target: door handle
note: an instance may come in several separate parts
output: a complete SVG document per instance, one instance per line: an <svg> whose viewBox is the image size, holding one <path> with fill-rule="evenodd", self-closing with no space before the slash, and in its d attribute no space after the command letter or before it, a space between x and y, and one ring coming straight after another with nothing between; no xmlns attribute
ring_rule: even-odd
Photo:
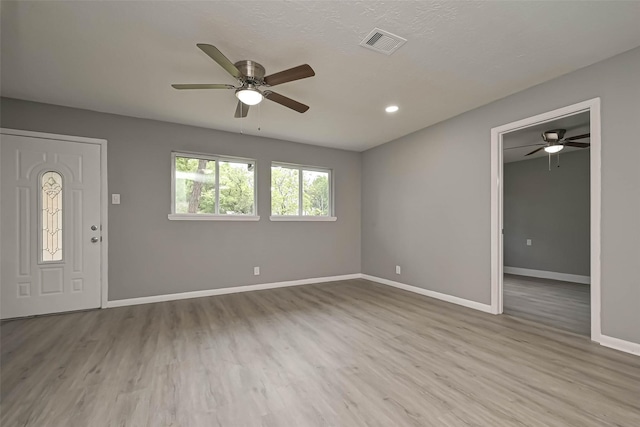
<svg viewBox="0 0 640 427"><path fill-rule="evenodd" d="M99 238L97 237L92 237L91 240L92 243L97 243L99 240Z"/></svg>

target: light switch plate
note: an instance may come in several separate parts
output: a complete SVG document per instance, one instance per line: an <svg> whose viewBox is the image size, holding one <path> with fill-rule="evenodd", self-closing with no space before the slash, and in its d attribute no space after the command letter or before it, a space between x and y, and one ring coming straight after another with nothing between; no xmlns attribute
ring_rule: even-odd
<svg viewBox="0 0 640 427"><path fill-rule="evenodd" d="M531 239L527 239L526 242L527 246L532 246L532 241Z"/></svg>
<svg viewBox="0 0 640 427"><path fill-rule="evenodd" d="M120 204L120 194L112 194L112 204Z"/></svg>

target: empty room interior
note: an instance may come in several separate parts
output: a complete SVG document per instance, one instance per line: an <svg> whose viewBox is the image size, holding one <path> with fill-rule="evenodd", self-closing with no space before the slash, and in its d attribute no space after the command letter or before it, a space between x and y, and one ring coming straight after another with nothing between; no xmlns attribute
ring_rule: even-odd
<svg viewBox="0 0 640 427"><path fill-rule="evenodd" d="M0 426L136 426L309 427L322 426L640 426L640 78L640 2L434 1L401 2L239 1L1 1L0 8Z"/></svg>
<svg viewBox="0 0 640 427"><path fill-rule="evenodd" d="M579 334L590 336L590 141L589 112L584 112L508 133L503 140L504 183L503 224L504 258L504 313L525 319L532 320Z"/></svg>

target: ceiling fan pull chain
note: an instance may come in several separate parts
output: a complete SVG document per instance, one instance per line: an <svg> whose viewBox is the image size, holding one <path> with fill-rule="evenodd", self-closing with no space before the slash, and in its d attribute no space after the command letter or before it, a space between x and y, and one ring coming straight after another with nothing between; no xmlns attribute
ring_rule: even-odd
<svg viewBox="0 0 640 427"><path fill-rule="evenodd" d="M560 155L558 152L557 159L557 166L559 169L560 165Z"/></svg>

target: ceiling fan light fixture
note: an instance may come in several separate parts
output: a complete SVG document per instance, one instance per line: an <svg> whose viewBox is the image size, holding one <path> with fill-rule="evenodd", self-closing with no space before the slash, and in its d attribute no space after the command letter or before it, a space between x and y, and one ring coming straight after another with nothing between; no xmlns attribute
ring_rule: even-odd
<svg viewBox="0 0 640 427"><path fill-rule="evenodd" d="M552 145L544 147L544 151L551 154L557 153L561 151L564 147L563 145Z"/></svg>
<svg viewBox="0 0 640 427"><path fill-rule="evenodd" d="M257 105L263 100L263 96L261 92L256 89L253 85L248 85L238 89L235 93L237 98L243 103L247 105Z"/></svg>

